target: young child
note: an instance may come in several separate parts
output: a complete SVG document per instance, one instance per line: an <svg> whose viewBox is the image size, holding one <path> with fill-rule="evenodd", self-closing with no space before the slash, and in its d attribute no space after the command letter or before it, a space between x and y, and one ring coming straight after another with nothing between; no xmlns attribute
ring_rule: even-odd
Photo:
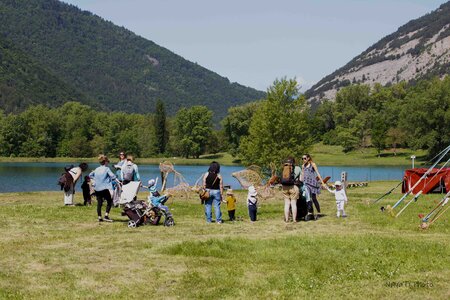
<svg viewBox="0 0 450 300"><path fill-rule="evenodd" d="M226 200L228 213L229 217L229 221L235 221L236 200L236 199L233 193L232 189L228 189L226 193Z"/></svg>
<svg viewBox="0 0 450 300"><path fill-rule="evenodd" d="M256 221L257 219L257 204L258 200L257 195L258 195L256 190L254 186L253 185L248 188L248 192L247 201L248 208L250 219L252 223Z"/></svg>
<svg viewBox="0 0 450 300"><path fill-rule="evenodd" d="M84 206L89 205L89 207L92 203L92 199L91 195L92 195L91 189L92 190L90 177L85 175L84 180L81 186L84 200Z"/></svg>
<svg viewBox="0 0 450 300"><path fill-rule="evenodd" d="M340 181L336 181L335 184L335 190L330 190L327 186L327 190L331 193L335 194L336 203L337 207L337 217L339 218L341 215L341 210L342 212L342 216L343 218L347 217L347 216L344 210L344 203L347 203L348 199L344 189L343 190L342 184Z"/></svg>
<svg viewBox="0 0 450 300"><path fill-rule="evenodd" d="M170 194L160 195L156 188L157 184L157 180L151 179L148 182L148 188L150 193L148 198L148 202L154 206L159 208L165 211L167 217L171 216L171 214L168 207L163 204L169 199L171 195Z"/></svg>

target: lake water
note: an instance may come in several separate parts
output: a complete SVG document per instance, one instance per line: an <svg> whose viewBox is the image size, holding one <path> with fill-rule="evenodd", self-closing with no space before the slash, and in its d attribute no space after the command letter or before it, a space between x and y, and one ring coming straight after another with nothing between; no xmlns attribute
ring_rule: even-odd
<svg viewBox="0 0 450 300"><path fill-rule="evenodd" d="M0 163L0 193L9 192L48 191L57 191L59 188L56 183L59 176L63 171L63 167L68 163ZM405 167L350 167L340 166L336 167L324 166L320 166L319 171L323 177L331 176L331 181L339 180L342 171L348 172L348 181L402 180ZM208 166L188 166L178 165L174 168L182 174L190 185L194 184L208 168ZM221 173L224 179L224 184L229 185L234 189L241 189L239 183L231 175L232 173L243 169L243 167L237 166L221 166ZM159 166L155 165L139 165L139 172L143 181L147 182L150 178L154 178L160 175ZM172 175L168 180L169 186L174 182ZM92 164L89 169L95 168L99 164ZM77 183L77 190L80 190L80 183Z"/></svg>

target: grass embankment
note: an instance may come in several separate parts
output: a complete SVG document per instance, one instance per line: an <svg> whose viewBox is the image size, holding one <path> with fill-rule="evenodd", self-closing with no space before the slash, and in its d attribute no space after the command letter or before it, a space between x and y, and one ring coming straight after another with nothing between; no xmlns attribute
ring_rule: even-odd
<svg viewBox="0 0 450 300"><path fill-rule="evenodd" d="M427 161L426 156L427 152L423 150L397 149L396 153L392 150L386 150L378 154L375 148L366 148L352 151L348 153L344 153L341 146L332 146L319 143L314 145L311 151L313 158L319 165L336 166L340 165L349 166L411 166L411 155L416 155L415 166L417 166Z"/></svg>
<svg viewBox="0 0 450 300"><path fill-rule="evenodd" d="M198 159L194 158L168 157L137 158L136 159L136 164L152 164L157 165L164 161L170 161L177 165L208 165L214 160L218 161L221 165L239 165L242 163L228 153L220 153L216 154L201 155ZM53 158L43 157L0 157L0 162L61 162L61 163L65 162L69 163L78 162L98 163L97 157L85 158L57 157ZM109 157L112 163L114 163L119 159L116 157Z"/></svg>
<svg viewBox="0 0 450 300"><path fill-rule="evenodd" d="M337 166L341 165L350 166L411 166L411 155L416 155L416 166L426 161L426 151L420 150L414 151L407 149L398 149L395 156L393 150L387 150L382 152L379 156L376 150L372 148L357 150L348 153L344 153L341 146L332 146L319 143L314 145L310 152L314 159L319 165L332 166ZM222 165L240 165L243 163L237 158L232 156L228 153L219 153L217 154L202 155L197 159L192 158L170 157L137 158L136 162L139 164L157 164L166 160L178 165L206 165L210 164L212 160L216 160ZM5 157L0 157L0 162L69 162L71 163L80 161L91 162L97 162L97 158L66 158L62 157L52 158L31 158L17 157L13 158ZM111 158L111 162L115 162L115 158Z"/></svg>
<svg viewBox="0 0 450 300"><path fill-rule="evenodd" d="M254 224L249 223L244 204L245 192L237 192L239 204L236 215L245 217L243 221L221 224L204 224L203 209L194 195L187 199L177 198L170 204L176 223L176 227L146 226L133 229L127 228L126 218L120 216L120 209L113 209L112 217L117 222L98 224L94 207L63 207L61 193L26 193L0 194L0 299L66 299L71 298L94 299L182 298L225 299L347 298L448 299L450 295L448 280L450 276L450 212L426 231L419 231L417 214L429 211L441 195L425 195L396 220L378 211L381 204L393 203L401 196L397 191L380 204L368 206L368 201L375 199L393 186L394 182L375 182L368 187L349 190L348 219L335 219L335 204L330 193L320 195L322 210L327 216L315 221L284 225L282 218L283 202L279 199L265 200L259 209L259 221ZM75 196L80 202L81 193Z"/></svg>

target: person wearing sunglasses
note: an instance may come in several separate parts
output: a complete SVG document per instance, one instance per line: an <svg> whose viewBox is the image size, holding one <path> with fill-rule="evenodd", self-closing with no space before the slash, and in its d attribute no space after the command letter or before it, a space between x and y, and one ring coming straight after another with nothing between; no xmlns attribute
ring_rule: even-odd
<svg viewBox="0 0 450 300"><path fill-rule="evenodd" d="M317 210L317 214L316 218L321 216L320 205L317 199L317 195L320 194L320 189L319 181L323 187L325 184L318 170L317 165L313 162L312 158L309 154L305 154L302 158L302 176L301 180L304 184L308 191L310 197L308 198L312 200L307 202L308 210L308 214L305 219L310 220L314 218L313 202Z"/></svg>

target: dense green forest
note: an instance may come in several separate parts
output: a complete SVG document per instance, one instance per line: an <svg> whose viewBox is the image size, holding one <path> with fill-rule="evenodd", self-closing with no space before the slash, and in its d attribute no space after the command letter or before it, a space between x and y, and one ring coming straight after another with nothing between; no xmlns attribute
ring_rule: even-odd
<svg viewBox="0 0 450 300"><path fill-rule="evenodd" d="M339 91L335 102L323 102L313 111L303 95L299 93L297 81L285 79L277 80L268 90L266 99L228 109L228 115L221 121L222 129L216 131L213 120L213 112L203 105L180 109L174 117L166 117L164 104L158 101L156 114L131 114L116 112L100 112L86 105L70 101L57 108L49 109L42 105L32 106L18 114L0 114L0 156L13 156L52 157L57 156L92 157L100 153L115 154L123 150L141 157L172 155L187 157L197 157L202 154L228 151L240 158L246 164L258 164L264 166L281 161L285 156L292 155L296 157L309 150L314 143L321 142L325 144L340 145L347 151L373 146L380 151L400 147L428 150L430 155L435 154L450 144L450 75L442 80L438 78L422 81L413 86L402 83L386 87L378 85L372 88L366 85L352 85Z"/></svg>
<svg viewBox="0 0 450 300"><path fill-rule="evenodd" d="M0 3L0 36L2 41L7 40L20 50L20 56L26 56L41 67L32 71L38 78L49 77L53 83L58 77L61 82L55 85L54 90L47 89L38 96L32 92L33 100L29 100L28 85L16 85L14 99L24 99L14 107L15 100L6 100L10 105L2 107L8 112L23 109L29 103L39 103L55 107L60 105L65 95L78 97L77 101L92 100L94 104L106 111L122 111L136 113L155 112L155 102L159 99L165 103L168 114L173 116L180 108L201 105L209 107L213 110L215 120L219 120L225 116L229 107L264 98L264 93L229 81L225 78L194 63L188 61L166 49L127 30L86 11L82 11L76 7L56 0L31 0L27 1L3 0ZM28 81L21 78L22 83ZM12 73L18 74L13 68ZM4 97L10 94L2 93ZM57 97L51 95L62 94Z"/></svg>
<svg viewBox="0 0 450 300"><path fill-rule="evenodd" d="M7 112L16 112L24 110L28 106L40 103L49 106L59 106L68 101L77 101L90 104L86 96L79 92L50 72L37 62L5 40L0 35L0 107Z"/></svg>

